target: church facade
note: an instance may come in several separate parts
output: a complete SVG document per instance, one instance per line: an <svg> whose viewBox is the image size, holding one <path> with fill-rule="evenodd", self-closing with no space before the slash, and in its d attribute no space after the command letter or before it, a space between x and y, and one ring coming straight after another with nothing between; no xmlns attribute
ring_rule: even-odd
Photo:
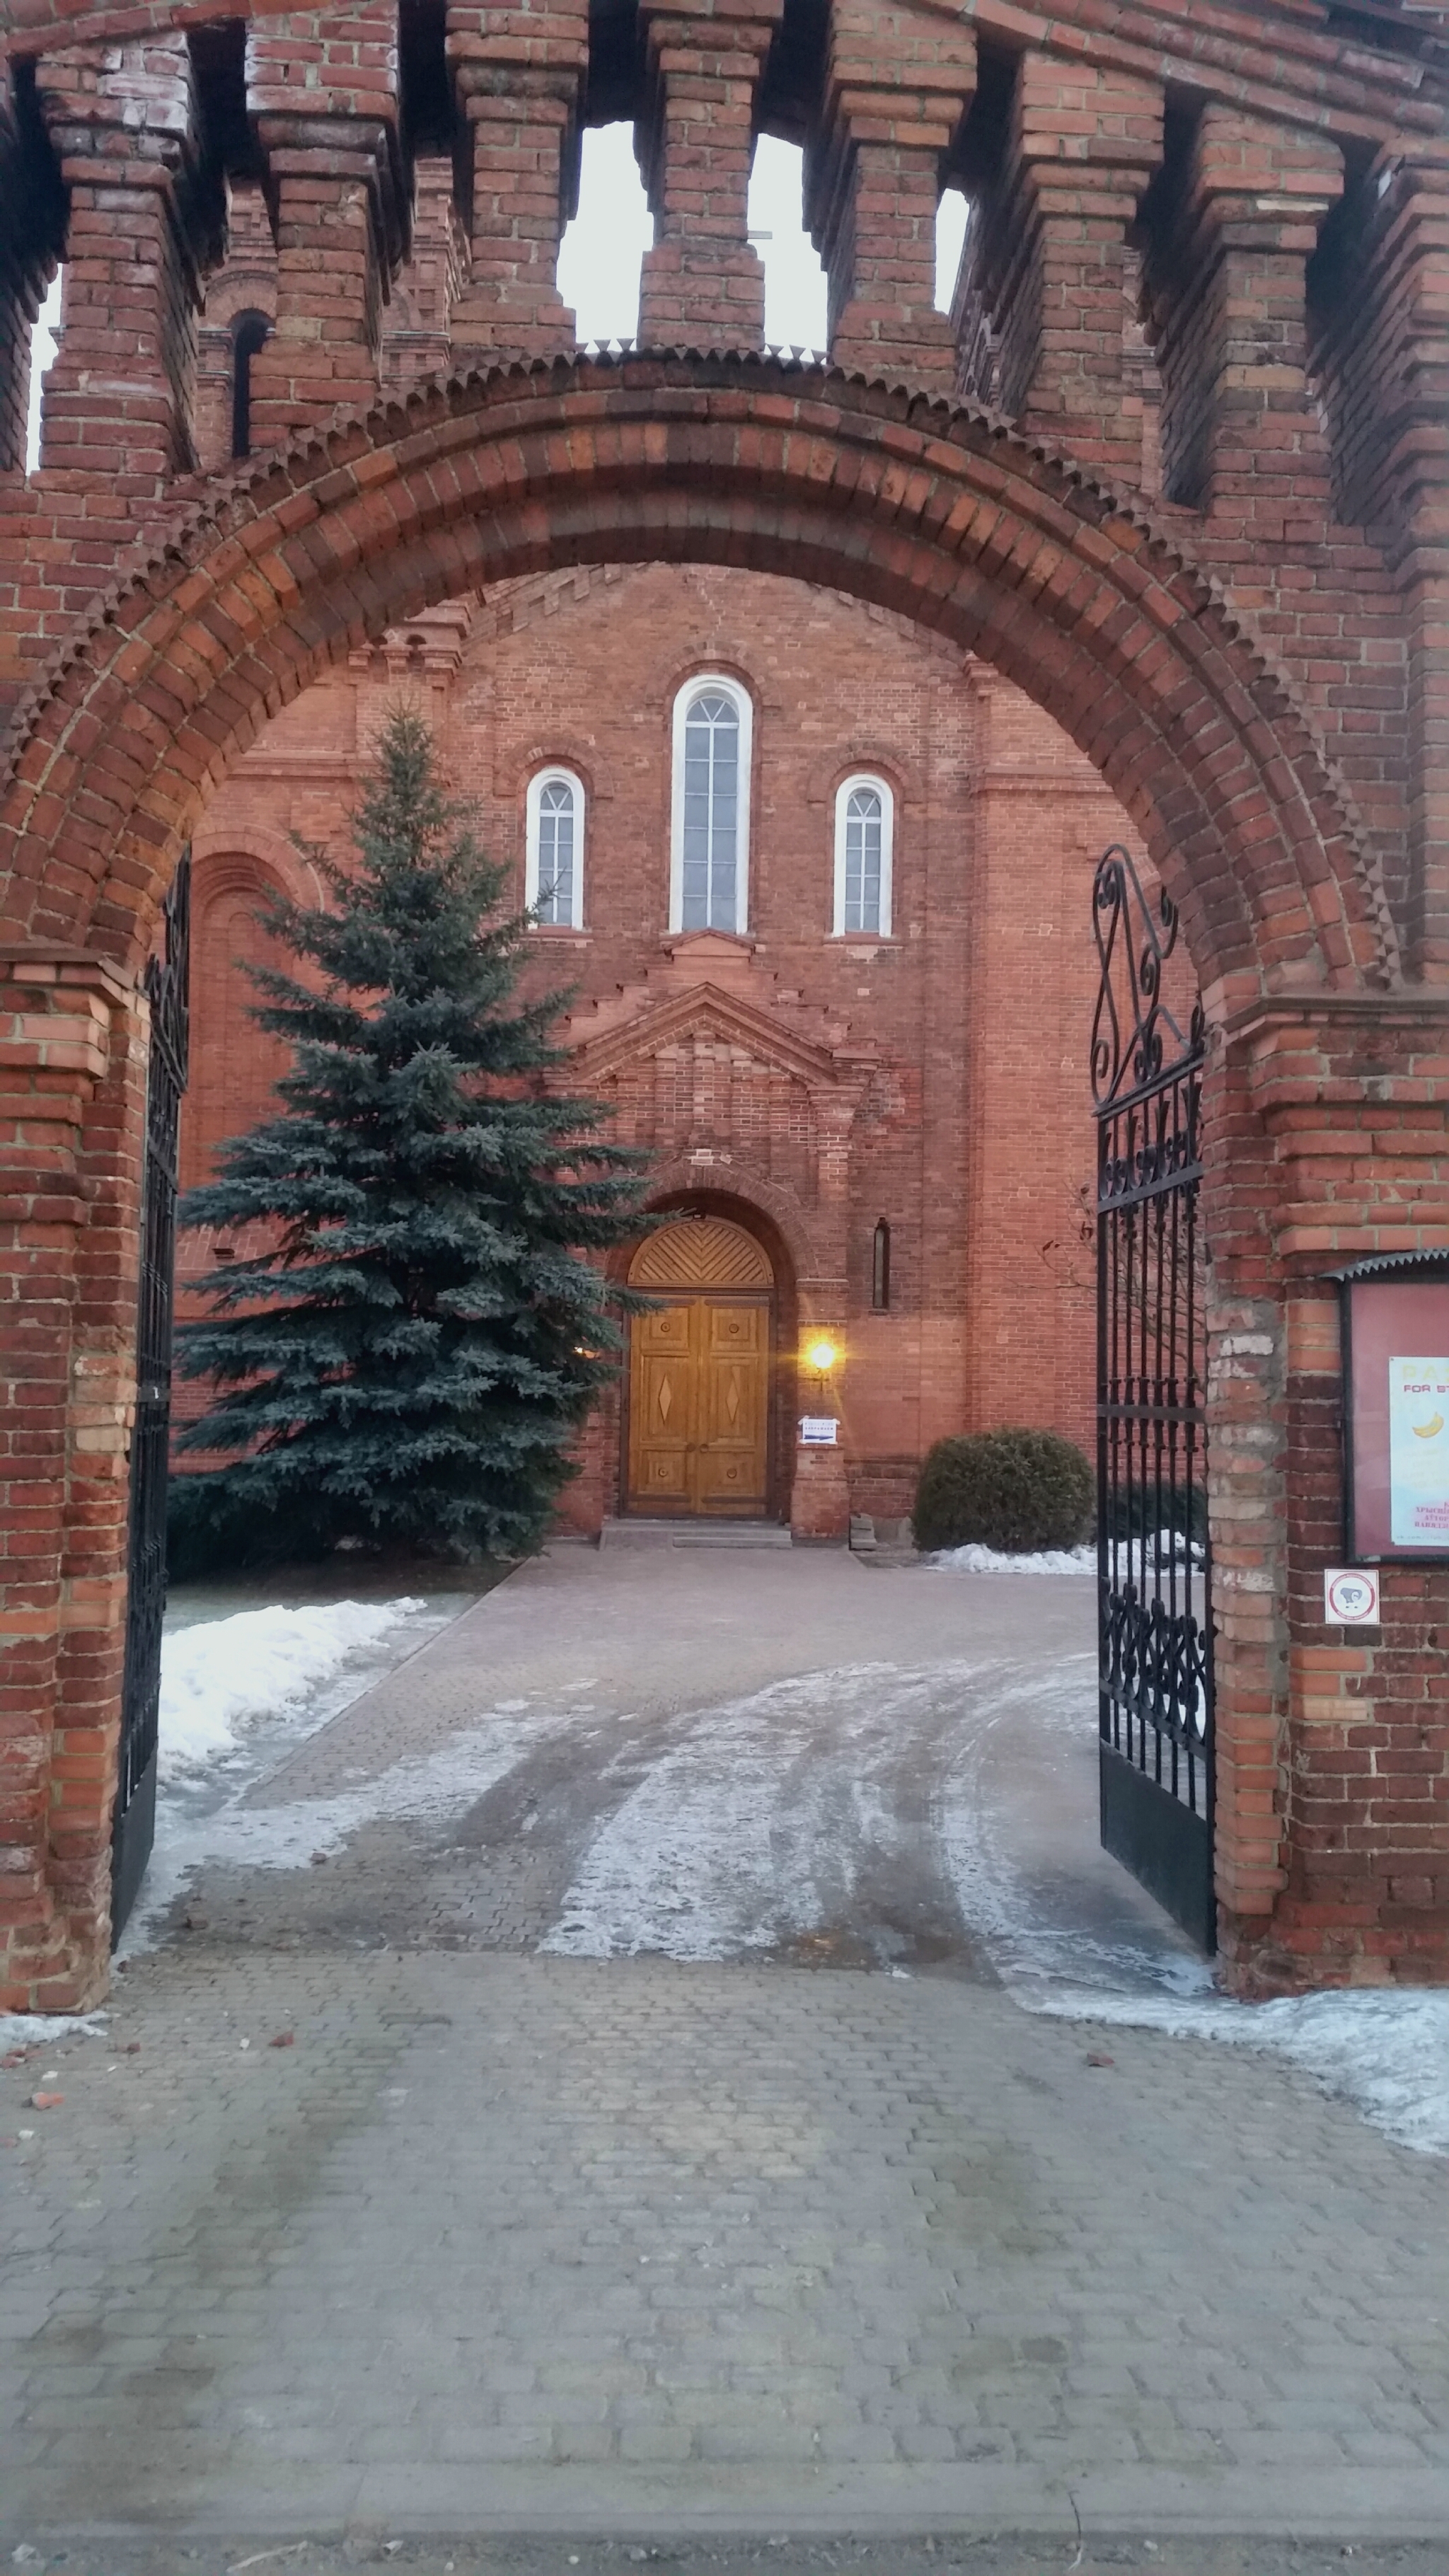
<svg viewBox="0 0 1449 2576"><path fill-rule="evenodd" d="M571 1082L607 1106L614 1136L649 1156L649 1206L675 1218L619 1265L660 1301L632 1326L627 1365L589 1427L565 1509L578 1530L624 1515L777 1518L805 1537L843 1537L851 1513L896 1520L909 1512L921 1457L939 1435L1018 1422L1090 1443L1093 1405L1092 1132L1087 1061L1095 977L1089 902L1095 860L1133 828L1093 768L1043 712L990 669L911 622L801 581L730 568L639 565L523 577L423 614L304 694L240 760L195 837L193 1000L201 1043L185 1114L183 1179L203 1178L221 1141L264 1115L279 1056L249 1020L245 961L261 953L256 905L267 890L315 891L301 842L346 854L348 809L380 723L401 702L428 718L452 786L476 805L482 840L533 915L529 980L573 993L562 1025ZM238 1247L193 1234L181 1253L189 1277Z"/></svg>

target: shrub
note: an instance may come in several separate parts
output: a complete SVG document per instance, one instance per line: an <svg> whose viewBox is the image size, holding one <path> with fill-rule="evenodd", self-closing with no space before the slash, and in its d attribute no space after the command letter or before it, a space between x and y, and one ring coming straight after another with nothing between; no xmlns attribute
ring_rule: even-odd
<svg viewBox="0 0 1449 2576"><path fill-rule="evenodd" d="M912 1518L917 1547L927 1551L978 1542L1001 1551L1022 1552L1076 1547L1088 1535L1093 1517L1094 1477L1085 1457L1072 1443L1053 1433L1017 1428L944 1439L933 1445L922 1467Z"/></svg>

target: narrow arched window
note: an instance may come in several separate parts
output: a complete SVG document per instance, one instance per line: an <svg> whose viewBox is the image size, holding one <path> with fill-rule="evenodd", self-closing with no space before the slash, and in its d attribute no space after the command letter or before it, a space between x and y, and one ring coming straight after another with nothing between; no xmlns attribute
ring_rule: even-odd
<svg viewBox="0 0 1449 2576"><path fill-rule="evenodd" d="M271 323L266 315L256 310L245 310L237 316L233 328L232 459L244 459L251 454L251 384L252 362L270 335Z"/></svg>
<svg viewBox="0 0 1449 2576"><path fill-rule="evenodd" d="M874 1229L872 1276L872 1308L876 1313L889 1311L891 1303L891 1229L888 1221L881 1218Z"/></svg>
<svg viewBox="0 0 1449 2576"><path fill-rule="evenodd" d="M526 824L526 903L538 924L582 928L583 918L584 789L580 780L569 770L552 766L535 774L528 784Z"/></svg>
<svg viewBox="0 0 1449 2576"><path fill-rule="evenodd" d="M835 815L834 934L890 936L894 801L889 786L878 777L859 775L845 779L837 790Z"/></svg>
<svg viewBox="0 0 1449 2576"><path fill-rule="evenodd" d="M677 930L715 930L743 934L748 920L748 807L752 734L752 705L747 693L732 681L707 675L691 681L675 701L670 927Z"/></svg>

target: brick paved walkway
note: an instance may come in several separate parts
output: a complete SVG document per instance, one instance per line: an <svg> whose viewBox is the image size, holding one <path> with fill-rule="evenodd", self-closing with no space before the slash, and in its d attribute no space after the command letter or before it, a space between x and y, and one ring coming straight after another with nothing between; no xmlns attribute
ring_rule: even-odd
<svg viewBox="0 0 1449 2576"><path fill-rule="evenodd" d="M1407 2153L1271 2059L1154 2034L1037 2019L988 1979L437 1948L348 1949L335 1919L315 1945L261 1917L252 1941L194 1933L133 1964L103 2034L72 2038L0 2077L1 2160L6 2295L0 2307L0 2534L10 2547L49 2530L150 2524L292 2536L310 2531L1017 2531L1318 2533L1335 2542L1449 2534L1449 2252L1443 2164ZM838 1565L830 1582L919 1657L927 1592ZM547 1654L566 1656L560 1621L596 1622L593 1563L552 1585ZM474 1655L528 1600L511 1585L461 1623ZM335 1722L352 1772L369 1710ZM53 2068L62 2106L23 2107ZM425 1656L408 1685L427 1708Z"/></svg>

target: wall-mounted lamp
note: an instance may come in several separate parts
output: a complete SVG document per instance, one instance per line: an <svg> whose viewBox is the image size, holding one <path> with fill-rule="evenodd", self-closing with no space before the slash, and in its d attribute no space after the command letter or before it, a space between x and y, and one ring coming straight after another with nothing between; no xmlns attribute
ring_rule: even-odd
<svg viewBox="0 0 1449 2576"><path fill-rule="evenodd" d="M806 1355L809 1366L820 1376L828 1376L838 1363L841 1354L836 1344L829 1337L821 1336L808 1345Z"/></svg>

